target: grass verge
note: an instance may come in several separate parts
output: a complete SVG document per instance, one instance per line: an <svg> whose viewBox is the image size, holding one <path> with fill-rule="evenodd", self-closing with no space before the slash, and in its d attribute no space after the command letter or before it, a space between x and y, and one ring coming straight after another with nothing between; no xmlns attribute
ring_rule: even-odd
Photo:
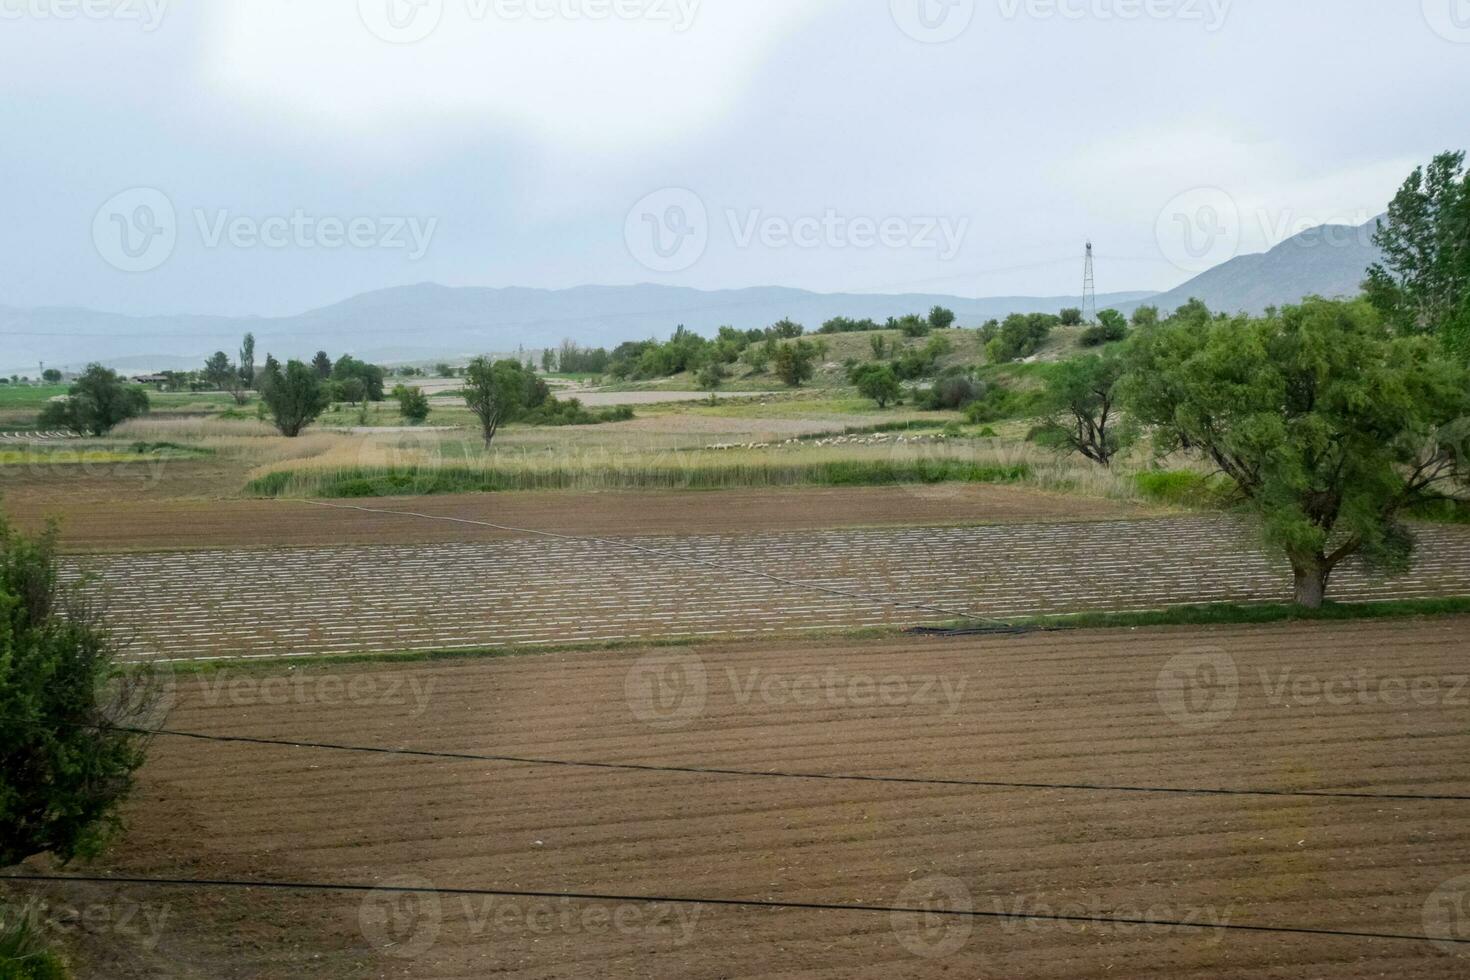
<svg viewBox="0 0 1470 980"><path fill-rule="evenodd" d="M268 674L284 668L305 671L363 664L419 663L511 658L542 655L692 647L704 645L747 646L761 643L842 640L890 639L907 635L909 628L898 626L870 626L841 629L794 630L784 635L756 637L739 634L724 636L678 636L563 644L494 646L452 649L269 658L245 660L216 660L168 664L169 672L181 677L204 676L226 671L247 674ZM1198 625L1249 625L1304 621L1338 621L1470 615L1470 597L1451 597L1442 599L1406 600L1379 603L1331 604L1316 612L1285 604L1209 604L1139 612L1102 612L1012 619L1012 626L1051 630L1110 629ZM974 623L945 623L951 629L995 627L994 622Z"/></svg>
<svg viewBox="0 0 1470 980"><path fill-rule="evenodd" d="M257 496L343 498L487 492L570 490L711 490L762 487L826 486L840 487L957 482L982 483L1019 483L1031 474L1030 465L977 463L961 459L853 460L788 461L772 458L723 462L603 467L516 466L512 467L447 465L440 467L355 467L339 469L298 469L270 472L247 483L246 492Z"/></svg>
<svg viewBox="0 0 1470 980"><path fill-rule="evenodd" d="M1017 625L1057 628L1087 629L1185 625L1242 625L1305 621L1342 621L1470 614L1470 597L1449 597L1434 599L1402 600L1368 603L1328 603L1320 610L1311 610L1290 604L1212 604L1181 606L1158 610L1130 612L1094 612L1030 618L1015 621Z"/></svg>

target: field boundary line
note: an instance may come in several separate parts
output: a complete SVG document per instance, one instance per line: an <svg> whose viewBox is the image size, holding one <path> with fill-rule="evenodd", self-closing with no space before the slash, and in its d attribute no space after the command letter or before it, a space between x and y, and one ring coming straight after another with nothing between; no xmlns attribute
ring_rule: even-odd
<svg viewBox="0 0 1470 980"><path fill-rule="evenodd" d="M273 739L245 736L227 736L159 729L106 726L108 730L153 737L167 737L202 741L462 761L493 762L523 765L641 772L845 782L858 782L1005 789L1127 793L1136 794L1415 801L1436 802L1470 802L1470 795L1369 793L1352 791L1157 787L1077 783L1055 783L965 779L936 777L806 773L790 771L604 762L509 756Z"/></svg>
<svg viewBox="0 0 1470 980"><path fill-rule="evenodd" d="M77 883L152 887L229 888L286 891L314 891L383 894L488 897L702 906L780 910L875 913L893 915L906 914L955 918L1097 923L1151 927L1304 935L1343 938L1461 944L1470 945L1470 939L1401 933L1385 933L1306 927L1219 923L1098 915L1071 915L874 905L674 896L634 895L499 889L377 885L341 883L261 881L225 879L170 879L166 878L1 874L0 881L20 881L36 883Z"/></svg>
<svg viewBox="0 0 1470 980"><path fill-rule="evenodd" d="M1005 621L978 615L972 612L961 612L934 605L869 595L787 578L757 569L678 554L626 541L595 536L572 535L549 531L509 526L471 519L333 503L305 498L302 502L313 506L381 515L404 517L481 527L508 532L575 542L593 543L637 552L672 561L698 565L764 579L793 588L816 591L873 604L880 604L944 615L952 619L995 624L1000 632L1023 633L1033 631L1027 627L1019 627Z"/></svg>

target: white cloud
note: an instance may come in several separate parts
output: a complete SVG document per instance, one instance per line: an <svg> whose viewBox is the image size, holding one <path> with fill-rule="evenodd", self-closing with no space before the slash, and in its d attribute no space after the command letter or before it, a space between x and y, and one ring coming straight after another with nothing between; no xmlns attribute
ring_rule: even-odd
<svg viewBox="0 0 1470 980"><path fill-rule="evenodd" d="M736 101L766 50L827 6L833 0L359 0L254 0L214 4L200 63L208 81L226 95L273 113L290 113L310 125L369 139L394 140L448 126L507 125L560 149L655 157L663 146L696 134ZM391 43L377 35L410 39L434 28L414 43Z"/></svg>

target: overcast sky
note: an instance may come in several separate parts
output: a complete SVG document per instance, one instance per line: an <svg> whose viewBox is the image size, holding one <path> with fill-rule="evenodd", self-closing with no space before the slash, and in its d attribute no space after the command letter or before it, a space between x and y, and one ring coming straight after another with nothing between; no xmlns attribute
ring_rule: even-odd
<svg viewBox="0 0 1470 980"><path fill-rule="evenodd" d="M1173 287L1204 266L1323 222L1361 223L1378 214L1411 168L1441 150L1469 146L1470 1L1454 0L192 0L0 0L0 59L7 83L0 104L0 305L77 305L130 313L287 314L405 282L538 287L655 282L710 288L781 284L824 291L918 291L976 295L1077 293L1085 239L1096 241L1099 291Z"/></svg>

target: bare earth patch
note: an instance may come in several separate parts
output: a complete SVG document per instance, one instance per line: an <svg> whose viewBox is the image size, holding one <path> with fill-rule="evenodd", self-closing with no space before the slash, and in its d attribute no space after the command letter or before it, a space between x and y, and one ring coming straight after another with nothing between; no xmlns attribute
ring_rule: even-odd
<svg viewBox="0 0 1470 980"><path fill-rule="evenodd" d="M68 887L52 894L77 904L149 902L170 912L136 969L123 957L85 976L334 977L923 977L1460 978L1470 965L1463 950L1424 942L1117 924L1110 917L1427 936L1434 931L1470 862L1470 805L1462 801L1233 796L828 781L431 759L161 738L143 774L126 841L92 872L874 905L929 903L996 914L973 922L859 912L522 899ZM771 644L321 671L183 679L172 728L206 733L595 762L1114 786L1467 795L1464 673L1470 654L1470 620L1035 634L1020 638Z"/></svg>
<svg viewBox="0 0 1470 980"><path fill-rule="evenodd" d="M1120 519L1150 513L1139 505L1001 486L951 484L842 489L735 490L711 492L561 493L509 493L351 501L371 508L425 513L576 534L687 534L875 526L973 524L1027 521ZM52 515L62 520L64 548L74 552L147 551L210 548L290 547L352 543L405 544L493 540L519 536L484 528L319 508L299 501L240 499L223 500L137 499L113 489L112 493L74 497L38 493L14 495L5 501L7 512L19 527L37 529Z"/></svg>

